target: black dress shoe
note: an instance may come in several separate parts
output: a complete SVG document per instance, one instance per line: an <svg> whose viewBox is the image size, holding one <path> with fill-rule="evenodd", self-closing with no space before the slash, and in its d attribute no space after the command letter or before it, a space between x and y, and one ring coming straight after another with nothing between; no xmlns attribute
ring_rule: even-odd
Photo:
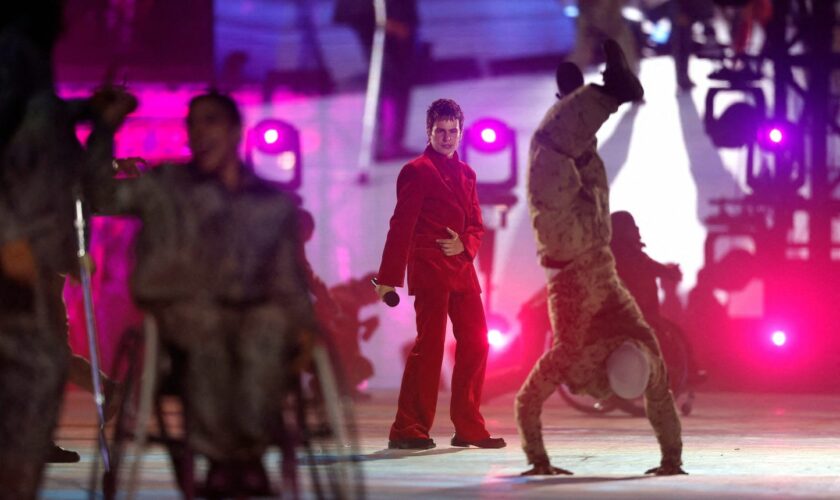
<svg viewBox="0 0 840 500"><path fill-rule="evenodd" d="M53 443L46 460L47 463L76 463L80 461L80 455L75 451L64 449Z"/></svg>
<svg viewBox="0 0 840 500"><path fill-rule="evenodd" d="M465 447L474 446L479 448L494 449L503 448L507 445L503 438L498 438L488 437L480 440L470 441L462 439L455 435L451 440L451 445L457 447Z"/></svg>
<svg viewBox="0 0 840 500"><path fill-rule="evenodd" d="M436 444L431 438L412 438L408 439L389 440L388 449L408 449L423 450L435 448Z"/></svg>

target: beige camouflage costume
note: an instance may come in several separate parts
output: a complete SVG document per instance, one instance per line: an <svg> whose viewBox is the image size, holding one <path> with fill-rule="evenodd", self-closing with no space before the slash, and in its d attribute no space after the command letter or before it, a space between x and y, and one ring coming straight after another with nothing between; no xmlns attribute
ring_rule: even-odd
<svg viewBox="0 0 840 500"><path fill-rule="evenodd" d="M647 352L652 361L651 376L645 394L647 414L660 445L662 456L662 466L677 467L681 464L681 427L669 389L666 369L653 331L645 321L637 305L617 276L614 259L609 247L611 233L607 178L603 163L596 150L595 133L611 114L617 110L619 102L592 85L586 85L551 106L535 133L531 144L528 191L528 203L537 240L538 253L548 275L549 308L554 337L552 346L537 363L516 397L516 417L523 448L530 464L549 464L549 459L543 443L540 418L543 402L564 382L574 392L604 398L612 395L606 372L606 361L611 351L629 339Z"/></svg>

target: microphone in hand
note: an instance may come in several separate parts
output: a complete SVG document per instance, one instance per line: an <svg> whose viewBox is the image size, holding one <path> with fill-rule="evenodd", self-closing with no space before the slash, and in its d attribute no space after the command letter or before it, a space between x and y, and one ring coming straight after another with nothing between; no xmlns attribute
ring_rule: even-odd
<svg viewBox="0 0 840 500"><path fill-rule="evenodd" d="M395 291L391 290L387 292L382 296L383 302L390 307L394 307L398 305L400 301L399 295ZM376 279L372 277L371 282L376 288L379 284Z"/></svg>

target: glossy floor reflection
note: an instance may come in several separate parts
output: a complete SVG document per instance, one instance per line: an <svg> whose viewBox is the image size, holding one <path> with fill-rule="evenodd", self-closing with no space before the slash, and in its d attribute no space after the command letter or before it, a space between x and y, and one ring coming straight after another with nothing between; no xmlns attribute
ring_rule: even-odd
<svg viewBox="0 0 840 500"><path fill-rule="evenodd" d="M558 396L550 398L543 413L546 446L555 465L572 470L575 476L525 478L518 476L526 467L513 420L512 395L497 398L482 408L492 433L507 439L508 447L498 450L462 449L448 446L454 428L447 419L448 399L442 394L437 421L431 435L439 445L435 449L419 452L386 450L387 431L395 410L395 392L375 391L372 400L356 405L360 454L369 499L416 498L574 498L681 499L840 498L840 429L837 424L840 396L699 393L693 414L683 418L684 466L689 476L663 477L643 476L644 470L657 464L659 457L657 445L646 419L617 414L600 417L589 417L565 406ZM43 499L85 499L94 437L92 404L88 395L72 392L58 435L59 444L82 452L82 463L49 466ZM178 498L168 460L159 448L152 448L145 458L139 499ZM304 484L304 498L315 498L308 484L307 466L300 466L300 477ZM276 451L265 460L276 480Z"/></svg>

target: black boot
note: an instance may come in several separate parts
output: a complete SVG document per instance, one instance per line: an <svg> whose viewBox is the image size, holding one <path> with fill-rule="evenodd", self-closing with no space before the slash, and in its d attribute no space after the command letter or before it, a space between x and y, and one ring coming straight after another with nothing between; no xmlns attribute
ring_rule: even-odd
<svg viewBox="0 0 840 500"><path fill-rule="evenodd" d="M621 104L627 102L642 102L644 95L644 90L639 80L629 66L621 48L615 40L609 39L604 42L603 47L606 58L606 67L603 73L604 84L601 88L604 92L613 97Z"/></svg>
<svg viewBox="0 0 840 500"><path fill-rule="evenodd" d="M76 463L80 461L80 456L77 452L65 449L53 443L46 460L47 463Z"/></svg>

